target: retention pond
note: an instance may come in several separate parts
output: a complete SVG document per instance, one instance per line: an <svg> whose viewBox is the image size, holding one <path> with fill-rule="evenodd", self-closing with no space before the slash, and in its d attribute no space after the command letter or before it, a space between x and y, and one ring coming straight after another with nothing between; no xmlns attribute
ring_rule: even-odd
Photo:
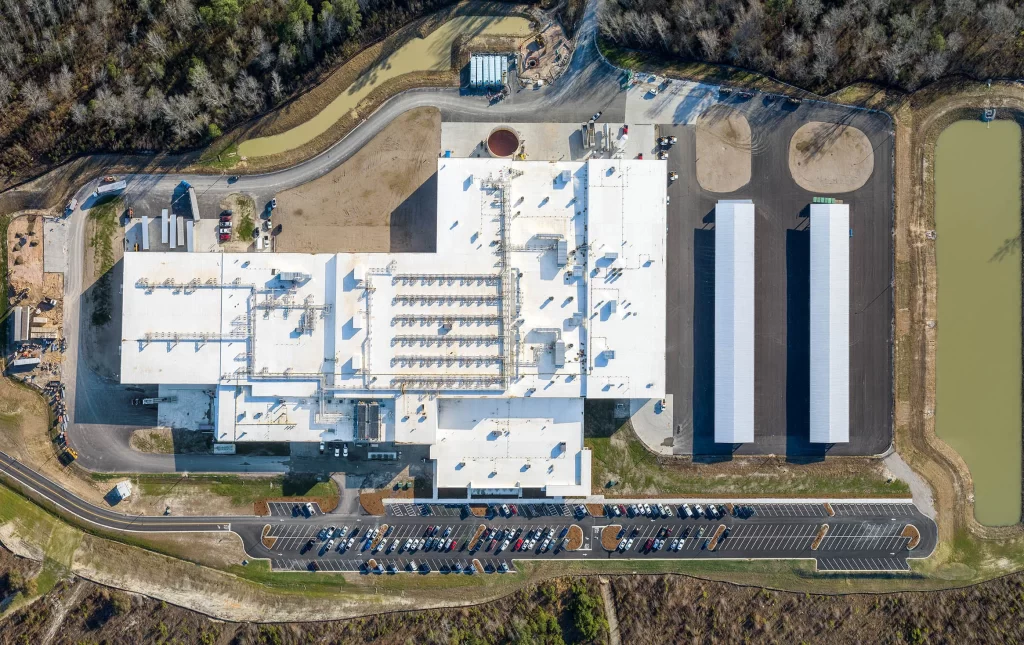
<svg viewBox="0 0 1024 645"><path fill-rule="evenodd" d="M937 302L938 320L936 380L936 432L964 458L973 478L976 520L987 525L1011 525L1021 521L1022 402L1021 251L1021 129L1014 121L980 122L960 121L950 126L938 137L935 174L938 284Z"/></svg>

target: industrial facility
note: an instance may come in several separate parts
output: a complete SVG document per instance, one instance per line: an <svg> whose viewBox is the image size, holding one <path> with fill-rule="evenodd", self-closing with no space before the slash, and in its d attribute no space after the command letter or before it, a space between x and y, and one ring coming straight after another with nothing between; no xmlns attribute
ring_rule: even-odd
<svg viewBox="0 0 1024 645"><path fill-rule="evenodd" d="M437 253L260 254L191 253L129 253L124 258L121 382L128 384L159 384L163 406L195 405L188 392L213 397L212 427L217 442L274 441L345 441L428 445L435 470L435 497L588 495L591 488L591 455L583 445L583 399L658 399L665 396L666 318L666 167L663 161L611 160L560 162L445 158L438 161Z"/></svg>

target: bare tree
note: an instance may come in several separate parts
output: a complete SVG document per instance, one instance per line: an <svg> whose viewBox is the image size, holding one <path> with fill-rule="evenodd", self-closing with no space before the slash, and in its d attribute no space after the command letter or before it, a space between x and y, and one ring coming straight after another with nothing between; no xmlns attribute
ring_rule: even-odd
<svg viewBox="0 0 1024 645"><path fill-rule="evenodd" d="M187 140L201 131L203 124L199 116L199 101L191 95L184 94L170 97L164 105L164 118L179 141Z"/></svg>
<svg viewBox="0 0 1024 645"><path fill-rule="evenodd" d="M701 29L697 35L698 40L707 60L713 61L717 61L721 50L721 46L718 31L714 29Z"/></svg>
<svg viewBox="0 0 1024 645"><path fill-rule="evenodd" d="M112 128L119 129L125 126L128 121L121 98L108 88L104 87L98 90L94 98L91 102L93 109L93 113L96 118Z"/></svg>
<svg viewBox="0 0 1024 645"><path fill-rule="evenodd" d="M247 116L261 111L265 105L265 100L263 91L256 79L243 71L239 73L234 90L234 95L236 102L236 107L242 114Z"/></svg>
<svg viewBox="0 0 1024 645"><path fill-rule="evenodd" d="M20 95L24 103L31 114L40 114L49 110L52 105L52 103L46 92L41 88L32 80L27 80L21 87Z"/></svg>
<svg viewBox="0 0 1024 645"><path fill-rule="evenodd" d="M276 102L280 101L283 96L284 92L280 76L276 71L272 71L270 77L271 81L270 86L270 92L273 99Z"/></svg>
<svg viewBox="0 0 1024 645"><path fill-rule="evenodd" d="M87 123L89 119L89 115L87 107L80 103L74 103L70 109L69 113L72 121L75 125L81 126Z"/></svg>
<svg viewBox="0 0 1024 645"><path fill-rule="evenodd" d="M169 48L163 38L154 30L150 30L147 34L145 40L147 46L151 52L161 60L166 60L169 58L170 54Z"/></svg>
<svg viewBox="0 0 1024 645"><path fill-rule="evenodd" d="M65 64L57 74L51 74L48 85L48 91L59 101L64 101L71 97L73 90L73 84L74 76Z"/></svg>
<svg viewBox="0 0 1024 645"><path fill-rule="evenodd" d="M0 108L5 107L8 103L14 91L14 86L7 74L0 73Z"/></svg>
<svg viewBox="0 0 1024 645"><path fill-rule="evenodd" d="M807 29L814 26L822 11L822 4L821 0L795 0L794 7L801 24Z"/></svg>
<svg viewBox="0 0 1024 645"><path fill-rule="evenodd" d="M921 65L920 76L927 81L935 80L941 77L945 71L948 65L948 60L947 55L943 52L929 52L923 59Z"/></svg>

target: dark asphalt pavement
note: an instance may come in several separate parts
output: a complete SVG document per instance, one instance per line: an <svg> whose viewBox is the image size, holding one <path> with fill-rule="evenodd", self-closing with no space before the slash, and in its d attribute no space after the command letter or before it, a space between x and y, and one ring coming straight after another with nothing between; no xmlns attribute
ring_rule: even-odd
<svg viewBox="0 0 1024 645"><path fill-rule="evenodd" d="M893 146L888 115L808 100L796 107L780 99L755 92L750 100L729 99L726 103L749 119L752 137L752 181L732 193L712 193L701 188L696 178L696 142L694 126L659 126L660 135L676 135L679 142L670 149L669 170L679 171L679 179L669 187L670 202L668 220L667 389L673 396L675 454L692 454L709 458L727 458L733 454L775 454L797 459L819 459L827 455L877 455L885 452L892 442L892 267L893 249L892 234ZM850 204L850 443L829 445L809 443L809 205L816 194L798 187L789 170L788 153L791 137L800 126L811 121L842 123L862 129L874 147L874 173L864 186L852 192L833 195ZM755 442L738 445L714 443L714 206L719 199L753 199L756 212L755 249Z"/></svg>
<svg viewBox="0 0 1024 645"><path fill-rule="evenodd" d="M452 527L450 537L459 539L459 546L451 551L378 552L378 560L386 563L428 562L435 571L454 564L455 560L476 557L496 563L527 559L588 559L673 558L816 559L821 569L906 571L908 557L926 558L936 547L937 531L935 523L905 501L861 503L835 503L830 517L822 504L796 500L791 503L750 503L756 513L748 519L726 515L718 519L679 519L677 502L668 505L673 515L668 519L583 517L569 518L563 505L538 503L530 507L545 515L481 518L461 513L461 505L404 505L388 508L389 516L351 515L325 515L281 517L235 516L190 517L125 515L85 501L7 455L0 452L0 473L34 500L52 505L64 514L104 530L137 532L187 532L232 531L241 536L247 553L254 558L268 558L277 569L304 569L315 560L321 568L333 570L358 570L375 554L358 543L346 552L334 550L320 554L322 543L317 539L312 550L303 547L326 526L359 528L359 535L386 524L393 527L388 542L424 536L428 526ZM555 535L575 523L585 532L582 549L517 552L486 547L472 553L465 543L481 524L498 529L527 531L541 527L553 529ZM635 544L623 551L606 552L600 545L600 529L609 524L621 524L626 539L632 534ZM646 541L670 527L669 543L690 531L677 550L646 551ZM730 527L730 535L711 551L704 542L720 526ZM922 539L913 551L907 550L908 539L900 535L908 524L917 528ZM816 551L810 547L823 524L829 524L829 530ZM262 543L263 531L277 539L271 549Z"/></svg>

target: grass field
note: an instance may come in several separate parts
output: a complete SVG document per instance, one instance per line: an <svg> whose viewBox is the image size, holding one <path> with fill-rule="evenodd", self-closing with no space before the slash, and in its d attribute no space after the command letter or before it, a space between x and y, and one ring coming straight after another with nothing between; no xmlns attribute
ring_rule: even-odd
<svg viewBox="0 0 1024 645"><path fill-rule="evenodd" d="M180 493L186 489L191 492L225 498L237 506L250 506L260 500L271 498L308 497L338 497L339 491L333 480L319 482L312 476L280 476L251 478L229 475L193 475L187 476L130 474L108 474L92 473L92 478L98 481L118 481L129 478L143 495L164 496L173 492Z"/></svg>

